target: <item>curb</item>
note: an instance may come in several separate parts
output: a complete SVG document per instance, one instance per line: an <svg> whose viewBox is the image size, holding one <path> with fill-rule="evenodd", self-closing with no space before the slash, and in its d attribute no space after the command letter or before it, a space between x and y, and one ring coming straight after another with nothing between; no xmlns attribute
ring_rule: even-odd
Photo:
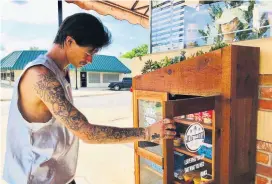
<svg viewBox="0 0 272 184"><path fill-rule="evenodd" d="M80 95L76 96L78 95L74 96L72 97L74 98L79 97L83 97L96 96L103 96L117 94L121 94L119 93L103 93L101 94L92 94Z"/></svg>
<svg viewBox="0 0 272 184"><path fill-rule="evenodd" d="M118 93L119 92L115 93L117 92L113 93L107 93L97 94L93 94L79 95L73 96L73 98L82 97L97 96L103 96L116 94L120 94L120 92ZM0 99L0 101L11 101L11 99Z"/></svg>

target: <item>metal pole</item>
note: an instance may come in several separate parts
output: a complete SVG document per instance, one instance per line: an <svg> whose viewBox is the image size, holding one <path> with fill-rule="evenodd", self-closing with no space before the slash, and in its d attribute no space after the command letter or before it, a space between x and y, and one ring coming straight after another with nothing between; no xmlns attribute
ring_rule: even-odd
<svg viewBox="0 0 272 184"><path fill-rule="evenodd" d="M62 4L62 0L58 0L58 18L59 28L61 24L63 19L63 11ZM77 68L75 69L76 73L76 89L75 87L76 91L78 89L77 84ZM70 82L70 77L68 72L67 76L68 75L69 80Z"/></svg>
<svg viewBox="0 0 272 184"><path fill-rule="evenodd" d="M58 16L59 28L62 22L62 13L63 15L62 6L62 0L58 0Z"/></svg>

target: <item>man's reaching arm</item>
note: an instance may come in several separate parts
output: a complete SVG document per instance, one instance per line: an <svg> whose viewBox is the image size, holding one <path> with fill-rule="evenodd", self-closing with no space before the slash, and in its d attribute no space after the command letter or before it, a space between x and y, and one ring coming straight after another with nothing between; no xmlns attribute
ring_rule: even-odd
<svg viewBox="0 0 272 184"><path fill-rule="evenodd" d="M59 82L56 78L54 74L44 66L40 66L38 67L32 68L32 75L34 79L33 88L36 92L37 96L44 102L52 114L58 121L62 123L77 136L84 141L90 143L122 143L138 141L150 140L151 132L150 128L122 128L106 126L95 125L89 123L85 116L66 99L64 90ZM164 127L173 128L172 124L168 125ZM159 130L163 132L161 134L165 135L164 130ZM163 127L161 125L159 129ZM168 133L170 137L171 135Z"/></svg>

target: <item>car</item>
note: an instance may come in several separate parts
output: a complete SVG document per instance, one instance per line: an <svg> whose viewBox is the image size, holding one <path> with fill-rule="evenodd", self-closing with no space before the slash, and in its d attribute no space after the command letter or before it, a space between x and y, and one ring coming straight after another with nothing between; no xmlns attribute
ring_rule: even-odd
<svg viewBox="0 0 272 184"><path fill-rule="evenodd" d="M132 84L132 78L128 77L125 77L121 80L123 81L115 82L110 82L110 84L108 86L110 89L119 90L123 88L129 88L127 89L131 88Z"/></svg>

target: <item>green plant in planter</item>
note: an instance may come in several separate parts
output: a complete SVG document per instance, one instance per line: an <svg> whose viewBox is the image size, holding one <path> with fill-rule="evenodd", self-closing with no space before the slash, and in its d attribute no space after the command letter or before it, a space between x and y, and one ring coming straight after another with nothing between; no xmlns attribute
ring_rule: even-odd
<svg viewBox="0 0 272 184"><path fill-rule="evenodd" d="M184 60L194 58L194 57L202 55L206 53L207 52L201 51L203 50L199 50L195 53L193 55L192 53L190 57L186 58L185 55L186 52L182 50L181 52L181 56L177 56L173 58L169 58L166 56L165 58L158 62L159 61L154 61L154 62L150 59L146 61L144 66L142 70L141 69L142 74L144 74L170 65L173 64L180 62ZM209 49L210 52L227 46L229 45L223 42L219 41Z"/></svg>
<svg viewBox="0 0 272 184"><path fill-rule="evenodd" d="M172 59L167 57L167 55L165 58L160 61L161 68L164 67L168 66L172 64L173 64L172 61Z"/></svg>
<svg viewBox="0 0 272 184"><path fill-rule="evenodd" d="M220 49L229 45L223 42L216 42L216 44L212 46L211 47L209 51L211 52L212 51Z"/></svg>
<svg viewBox="0 0 272 184"><path fill-rule="evenodd" d="M148 72L152 71L152 66L153 68L152 64L153 65L152 59L151 61L150 59L146 61L142 70L141 69L142 74L148 73Z"/></svg>

